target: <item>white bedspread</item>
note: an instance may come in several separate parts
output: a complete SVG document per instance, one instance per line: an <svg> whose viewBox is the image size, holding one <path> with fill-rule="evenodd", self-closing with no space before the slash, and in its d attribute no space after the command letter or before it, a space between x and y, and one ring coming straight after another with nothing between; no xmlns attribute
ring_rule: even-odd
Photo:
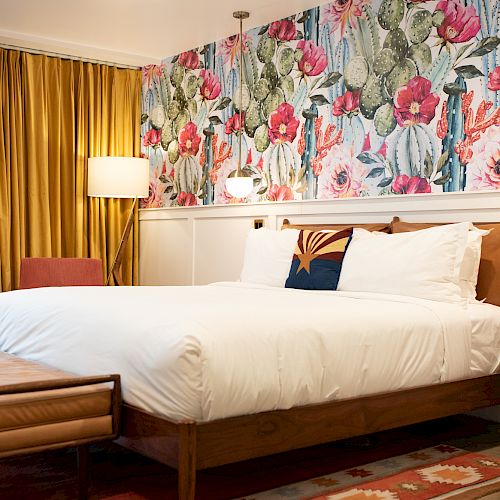
<svg viewBox="0 0 500 500"><path fill-rule="evenodd" d="M237 283L221 283L209 286L187 287L83 287L34 289L0 294L0 350L79 374L121 373L125 401L154 413L178 420L187 418L202 421L399 389L471 377L471 321L466 307L405 297L361 293L317 292L273 288Z"/></svg>

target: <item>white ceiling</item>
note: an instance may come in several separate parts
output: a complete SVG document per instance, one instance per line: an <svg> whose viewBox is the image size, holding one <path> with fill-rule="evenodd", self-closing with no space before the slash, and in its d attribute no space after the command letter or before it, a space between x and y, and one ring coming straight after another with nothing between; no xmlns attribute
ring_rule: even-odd
<svg viewBox="0 0 500 500"><path fill-rule="evenodd" d="M238 31L238 21L231 16L234 10L248 10L251 15L244 23L245 30L301 11L319 4L321 0L78 0L0 0L0 43L32 48L132 65L141 65L158 62L165 57L226 37Z"/></svg>

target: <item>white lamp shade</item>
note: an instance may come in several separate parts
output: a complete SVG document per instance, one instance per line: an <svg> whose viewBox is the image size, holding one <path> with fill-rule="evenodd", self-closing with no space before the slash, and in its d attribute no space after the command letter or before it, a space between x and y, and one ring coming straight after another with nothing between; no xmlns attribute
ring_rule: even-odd
<svg viewBox="0 0 500 500"><path fill-rule="evenodd" d="M234 177L228 177L226 180L226 189L230 195L236 198L244 198L249 195L252 191L253 187L253 177Z"/></svg>
<svg viewBox="0 0 500 500"><path fill-rule="evenodd" d="M149 160L144 158L126 157L96 157L88 159L88 196L96 197L117 198L143 198L149 196Z"/></svg>

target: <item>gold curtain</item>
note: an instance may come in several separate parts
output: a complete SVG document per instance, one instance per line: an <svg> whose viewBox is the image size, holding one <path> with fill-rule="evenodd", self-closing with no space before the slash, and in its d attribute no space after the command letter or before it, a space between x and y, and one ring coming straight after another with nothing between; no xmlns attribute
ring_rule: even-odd
<svg viewBox="0 0 500 500"><path fill-rule="evenodd" d="M17 288L21 257L91 257L103 259L103 270L106 274L117 249L133 200L87 198L87 158L93 156L140 156L141 75L140 71L0 49L0 291ZM136 211L133 237L128 242L122 266L123 281L127 284L138 284L138 228Z"/></svg>

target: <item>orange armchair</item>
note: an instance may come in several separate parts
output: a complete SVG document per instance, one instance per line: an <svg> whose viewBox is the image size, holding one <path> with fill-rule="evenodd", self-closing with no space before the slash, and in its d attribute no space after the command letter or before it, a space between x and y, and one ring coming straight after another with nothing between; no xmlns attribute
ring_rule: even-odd
<svg viewBox="0 0 500 500"><path fill-rule="evenodd" d="M102 263L100 259L78 258L24 258L21 260L20 273L20 278L19 289L46 287L81 286L104 286Z"/></svg>

